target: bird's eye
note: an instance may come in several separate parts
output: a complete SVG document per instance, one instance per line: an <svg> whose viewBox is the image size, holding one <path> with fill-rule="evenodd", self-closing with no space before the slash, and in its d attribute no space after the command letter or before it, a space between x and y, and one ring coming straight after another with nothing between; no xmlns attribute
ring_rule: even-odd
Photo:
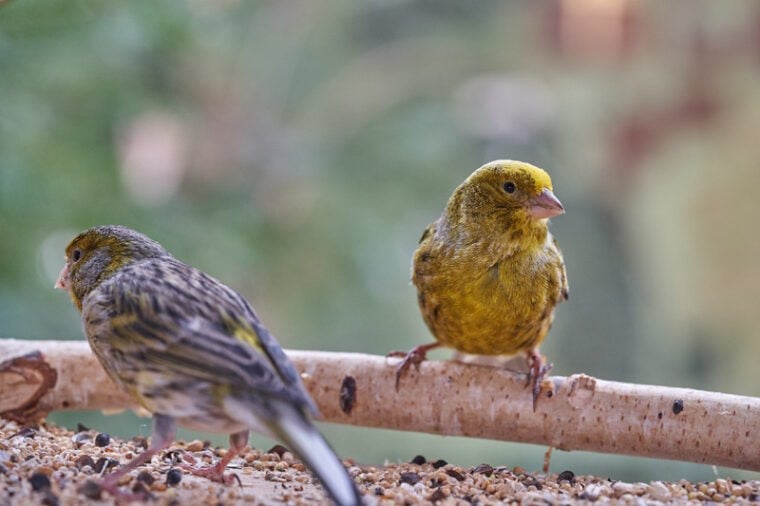
<svg viewBox="0 0 760 506"><path fill-rule="evenodd" d="M77 249L73 250L73 251L71 256L73 261L76 262L81 258L82 254L81 250Z"/></svg>
<svg viewBox="0 0 760 506"><path fill-rule="evenodd" d="M512 193L516 190L516 187L514 182L509 181L509 182L504 183L503 187L506 192L511 194Z"/></svg>

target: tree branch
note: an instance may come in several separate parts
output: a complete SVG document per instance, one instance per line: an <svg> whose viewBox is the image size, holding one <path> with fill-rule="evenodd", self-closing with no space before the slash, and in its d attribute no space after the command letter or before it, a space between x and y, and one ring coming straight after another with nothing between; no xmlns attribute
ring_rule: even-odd
<svg viewBox="0 0 760 506"><path fill-rule="evenodd" d="M403 378L398 393L395 389L395 359L359 354L292 351L287 353L301 372L304 382L320 409L325 420L345 424L543 444L564 450L581 450L691 461L760 471L760 399L688 389L609 382L582 375L549 378L554 390L540 398L535 413L524 377L503 369L452 362L427 361ZM0 361L4 365L25 354L40 350L45 362L58 374L57 383L42 393L36 375L20 375L18 365L0 370L0 413L4 416L22 409L30 414L29 397L38 396L33 406L37 415L63 409L92 409L109 410L135 407L134 401L110 382L85 341L28 341L0 339Z"/></svg>

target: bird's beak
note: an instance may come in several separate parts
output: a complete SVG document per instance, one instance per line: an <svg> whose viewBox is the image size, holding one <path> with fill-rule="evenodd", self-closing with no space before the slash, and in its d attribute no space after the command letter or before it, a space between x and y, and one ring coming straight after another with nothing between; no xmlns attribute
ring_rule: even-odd
<svg viewBox="0 0 760 506"><path fill-rule="evenodd" d="M541 219L556 216L564 213L564 207L551 190L545 189L536 197L532 198L529 202L529 214L535 218Z"/></svg>
<svg viewBox="0 0 760 506"><path fill-rule="evenodd" d="M54 288L59 289L68 290L68 278L69 274L68 269L68 263L66 263L60 272L58 277L54 285Z"/></svg>

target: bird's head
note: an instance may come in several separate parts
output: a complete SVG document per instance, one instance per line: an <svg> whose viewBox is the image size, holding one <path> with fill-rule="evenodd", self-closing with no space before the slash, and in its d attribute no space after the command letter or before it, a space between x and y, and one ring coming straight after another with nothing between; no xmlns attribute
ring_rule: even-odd
<svg viewBox="0 0 760 506"><path fill-rule="evenodd" d="M523 228L538 225L545 229L545 219L565 213L564 207L554 194L550 176L542 169L527 163L509 160L497 160L488 163L473 172L454 192L448 206L449 219L466 223L468 227L477 227L487 232L517 227Z"/></svg>
<svg viewBox="0 0 760 506"><path fill-rule="evenodd" d="M170 255L161 245L144 235L125 227L109 225L93 227L79 234L70 242L65 251L65 263L54 286L68 291L75 306L81 311L82 301L93 289L123 266L142 259Z"/></svg>

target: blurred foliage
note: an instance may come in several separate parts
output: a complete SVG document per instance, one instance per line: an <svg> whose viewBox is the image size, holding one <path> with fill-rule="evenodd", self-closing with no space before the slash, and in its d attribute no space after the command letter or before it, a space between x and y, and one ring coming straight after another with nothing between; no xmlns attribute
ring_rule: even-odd
<svg viewBox="0 0 760 506"><path fill-rule="evenodd" d="M523 159L548 169L568 213L552 223L567 260L572 292L543 348L559 374L583 372L610 379L698 387L758 396L760 332L752 314L760 291L755 190L760 182L757 135L760 107L760 5L750 1L673 3L630 0L481 1L265 2L146 2L16 0L0 8L0 336L40 339L82 339L78 316L65 296L51 289L66 243L77 231L95 224L120 223L147 233L183 259L244 292L285 347L381 353L429 341L409 280L409 259L424 226L437 217L452 189L482 163L495 158ZM342 454L368 464L411 458L413 453L460 462L541 468L542 447L326 425L327 435ZM624 479L707 479L714 472L708 467L611 456L555 453L554 467ZM53 415L70 426L79 420L121 436L148 433L144 420L76 413Z"/></svg>

